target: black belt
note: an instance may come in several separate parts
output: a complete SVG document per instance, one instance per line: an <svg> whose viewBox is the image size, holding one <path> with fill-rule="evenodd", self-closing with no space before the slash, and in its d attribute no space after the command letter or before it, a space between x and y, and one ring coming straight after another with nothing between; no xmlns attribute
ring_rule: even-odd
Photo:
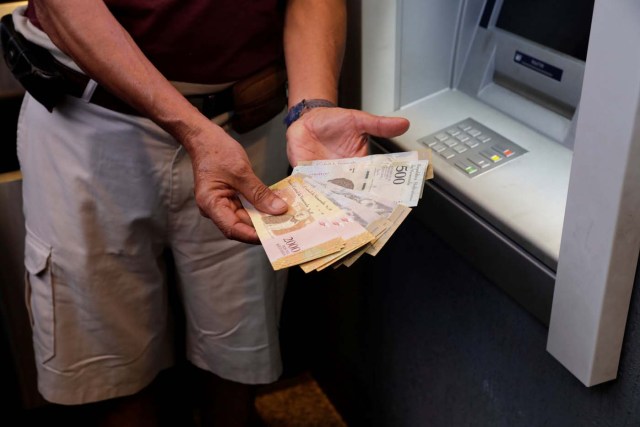
<svg viewBox="0 0 640 427"><path fill-rule="evenodd" d="M233 110L233 99L232 86L221 91L215 93L199 95L189 95L184 97L188 100L206 116L212 118L222 114ZM119 98L114 95L102 86L98 85L93 92L88 102L95 104L113 111L131 115L142 116L137 110ZM70 95L78 98L82 98L87 87L91 80L88 76L58 62L58 69L65 79L66 92Z"/></svg>

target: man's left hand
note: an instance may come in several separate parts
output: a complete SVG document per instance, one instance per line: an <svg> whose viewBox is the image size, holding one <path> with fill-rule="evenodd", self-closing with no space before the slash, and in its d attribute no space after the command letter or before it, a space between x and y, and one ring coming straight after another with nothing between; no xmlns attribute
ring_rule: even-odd
<svg viewBox="0 0 640 427"><path fill-rule="evenodd" d="M394 137L405 133L409 127L409 122L406 118L377 116L357 110L338 108L318 107L306 112L290 126L287 132L287 153L290 164L294 167L301 161L341 158L360 157L368 154L368 139L369 135L387 138Z"/></svg>

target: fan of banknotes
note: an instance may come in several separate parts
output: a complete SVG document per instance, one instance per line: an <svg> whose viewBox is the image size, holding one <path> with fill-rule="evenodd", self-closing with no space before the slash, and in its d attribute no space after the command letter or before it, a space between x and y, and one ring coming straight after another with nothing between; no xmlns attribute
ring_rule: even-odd
<svg viewBox="0 0 640 427"><path fill-rule="evenodd" d="M289 204L289 210L283 215L270 215L260 212L245 199L241 197L243 205L249 214L261 242L274 270L299 265L305 273L322 270L329 267L350 266L365 254L376 256L421 198L425 180L434 177L430 161L431 150L372 155L364 157L304 162L295 167L290 176L270 186L273 191Z"/></svg>

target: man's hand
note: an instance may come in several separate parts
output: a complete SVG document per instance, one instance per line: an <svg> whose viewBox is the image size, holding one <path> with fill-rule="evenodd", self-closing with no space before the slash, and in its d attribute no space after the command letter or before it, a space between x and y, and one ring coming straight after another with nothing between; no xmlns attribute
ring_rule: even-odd
<svg viewBox="0 0 640 427"><path fill-rule="evenodd" d="M318 107L304 113L298 120L293 123L287 131L287 153L290 163L294 167L301 161L323 159L358 157L367 155L368 135L389 138L403 134L409 127L409 120L402 118L377 116L358 110Z"/></svg>
<svg viewBox="0 0 640 427"><path fill-rule="evenodd" d="M241 194L260 211L275 215L284 213L288 208L286 203L276 195L255 176L246 153L241 145L221 130L213 133L216 137L212 139L210 134L207 139L197 137L203 141L192 141L188 144L193 166L195 187L195 198L202 215L211 219L227 238L248 243L258 243L259 239L248 214L237 197L237 193Z"/></svg>

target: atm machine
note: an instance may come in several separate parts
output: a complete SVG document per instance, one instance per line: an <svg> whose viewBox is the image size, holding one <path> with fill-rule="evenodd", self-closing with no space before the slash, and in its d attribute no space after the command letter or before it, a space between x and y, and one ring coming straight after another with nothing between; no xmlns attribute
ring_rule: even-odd
<svg viewBox="0 0 640 427"><path fill-rule="evenodd" d="M469 245L471 240L481 240L489 250L468 249L469 255L475 258L485 271L507 274L506 269L513 268L514 272L496 282L513 281L511 276L517 273L522 278L518 288L508 287L541 320L548 322L568 186L575 126L585 64L593 1L583 2L577 19L571 2L537 1L506 0L495 2L431 2L404 0L397 18L402 41L397 50L399 83L394 108L411 121L410 132L396 141L401 149L431 148L437 176L429 188L435 198L445 198L458 205L482 229L474 233L475 238L466 234L448 237L460 239L459 246ZM427 16L442 28L433 28L428 21L419 31L425 40L412 42L416 29L421 27L418 16ZM572 23L551 27L545 22L550 4L556 14L553 19ZM376 99L364 99L364 109L374 108L380 114L384 108ZM508 246L509 259L493 256L500 246ZM459 225L443 222L439 230L455 232ZM432 220L459 223L460 219L447 215ZM417 49L426 50L419 56Z"/></svg>
<svg viewBox="0 0 640 427"><path fill-rule="evenodd" d="M610 2L595 0L402 0L391 2L381 0L363 2L363 53L362 90L364 111L407 117L412 125L406 134L391 140L376 140L373 145L385 151L432 149L435 178L427 184L418 217L550 329L548 351L588 386L614 379L640 244L638 227L634 227L639 198L632 163L638 159L636 124L640 59L630 43L638 34L634 20L640 16L632 1ZM583 250L593 244L590 253Z"/></svg>

